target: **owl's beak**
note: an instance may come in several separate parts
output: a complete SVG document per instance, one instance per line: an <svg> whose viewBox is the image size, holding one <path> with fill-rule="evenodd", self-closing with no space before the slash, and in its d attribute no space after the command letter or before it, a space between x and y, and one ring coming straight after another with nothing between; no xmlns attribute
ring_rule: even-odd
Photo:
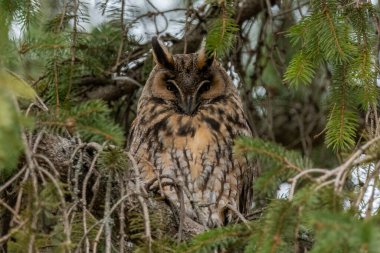
<svg viewBox="0 0 380 253"><path fill-rule="evenodd" d="M191 115L195 112L199 104L195 100L192 96L187 96L181 104L181 108L186 114Z"/></svg>

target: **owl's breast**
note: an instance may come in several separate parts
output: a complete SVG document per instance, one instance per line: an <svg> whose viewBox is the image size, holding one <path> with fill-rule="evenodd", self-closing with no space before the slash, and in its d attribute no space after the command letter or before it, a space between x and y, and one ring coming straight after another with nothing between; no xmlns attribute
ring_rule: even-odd
<svg viewBox="0 0 380 253"><path fill-rule="evenodd" d="M235 158L232 154L233 140L239 135L249 135L250 133L243 112L233 104L230 100L223 104L214 105L210 105L202 109L196 114L192 116L177 113L164 107L150 105L143 108L141 115L133 133L135 140L131 148L131 152L141 158L142 161L148 161L155 169L161 173L176 173L173 177L179 177L178 173L182 173L189 181L193 181L200 176L204 177L206 181L209 174L214 172L216 167L218 171L229 170L234 167ZM143 127L145 125L152 126L148 128ZM146 115L150 114L149 120ZM150 177L154 175L150 172ZM230 108L236 108L234 111Z"/></svg>
<svg viewBox="0 0 380 253"><path fill-rule="evenodd" d="M170 156L170 161L177 160L177 158L188 161L186 166L189 170L192 179L196 179L201 174L204 169L205 163L207 161L213 161L225 148L227 143L220 143L221 139L232 143L231 137L227 137L221 138L221 135L226 134L224 125L217 122L213 118L208 118L211 123L207 123L202 116L193 117L181 115L177 117L172 117L169 121L168 127L173 130L171 138L164 138L160 140Z"/></svg>
<svg viewBox="0 0 380 253"><path fill-rule="evenodd" d="M184 173L187 181L196 181L200 176L205 180L199 180L206 183L208 175L217 167L232 167L233 165L231 160L232 156L233 134L223 123L219 123L216 118L200 114L193 117L182 115L176 115L168 118L167 131L165 135L164 131L159 137L159 141L162 145L161 161L163 169L169 173L172 168Z"/></svg>
<svg viewBox="0 0 380 253"><path fill-rule="evenodd" d="M135 156L138 163L142 178L147 182L152 180L160 175L162 179L163 191L168 199L178 204L177 193L172 184L184 186L188 194L185 199L186 212L192 217L196 217L205 224L223 224L225 206L228 204L238 208L239 204L239 195L243 188L243 177L250 168L245 158L233 154L233 140L240 135L251 135L242 109L231 99L222 103L206 106L193 116L184 115L166 107L154 105L141 106L140 116L136 120L132 132L132 143L130 149L131 154ZM191 203L197 203L200 209L196 212Z"/></svg>

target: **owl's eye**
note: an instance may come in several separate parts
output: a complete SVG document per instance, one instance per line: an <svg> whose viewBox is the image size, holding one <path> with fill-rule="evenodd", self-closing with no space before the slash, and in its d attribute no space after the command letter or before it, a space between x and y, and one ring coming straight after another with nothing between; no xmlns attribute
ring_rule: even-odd
<svg viewBox="0 0 380 253"><path fill-rule="evenodd" d="M170 80L169 79L166 83L166 87L168 91L173 92L173 93L178 92L178 90L175 84Z"/></svg>
<svg viewBox="0 0 380 253"><path fill-rule="evenodd" d="M203 81L199 90L199 92L200 94L208 91L209 89L210 91L211 86L211 82L209 81Z"/></svg>
<svg viewBox="0 0 380 253"><path fill-rule="evenodd" d="M167 90L168 90L172 92L176 91L176 87L172 84L169 84L166 86Z"/></svg>

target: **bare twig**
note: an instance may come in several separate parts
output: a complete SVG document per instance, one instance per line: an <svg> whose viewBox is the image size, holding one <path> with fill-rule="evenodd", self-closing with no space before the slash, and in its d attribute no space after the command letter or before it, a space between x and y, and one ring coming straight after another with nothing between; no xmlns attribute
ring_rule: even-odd
<svg viewBox="0 0 380 253"><path fill-rule="evenodd" d="M67 100L69 97L72 89L74 72L75 64L77 58L76 55L77 42L78 32L78 20L79 0L74 0L73 3L74 3L72 17L73 15L73 28L71 40L71 49L70 47L71 53L71 60L69 76L68 90L67 91L65 100Z"/></svg>
<svg viewBox="0 0 380 253"><path fill-rule="evenodd" d="M12 208L5 202L1 199L0 200L0 205L1 205L7 209L7 210L13 214L13 218L16 223L20 224L21 218L16 211Z"/></svg>
<svg viewBox="0 0 380 253"><path fill-rule="evenodd" d="M149 253L153 252L152 251L152 247L151 249L152 243L151 230L150 225L150 221L148 209L147 205L144 199L141 194L142 188L140 180L140 175L137 163L133 156L128 152L127 153L127 154L132 164L133 169L136 176L136 180L135 184L136 184L135 190L137 195L138 200L142 208L144 220L145 236L147 240Z"/></svg>
<svg viewBox="0 0 380 253"><path fill-rule="evenodd" d="M187 52L187 46L188 42L187 37L190 23L189 18L192 11L192 9L190 7L193 5L192 0L189 0L188 3L186 14L185 20L184 37L183 35L184 43L184 48L183 53L186 54Z"/></svg>
<svg viewBox="0 0 380 253"><path fill-rule="evenodd" d="M246 224L247 228L251 229L250 228L247 223L248 223L248 220L233 206L229 204L227 204L226 207L236 214L243 223Z"/></svg>
<svg viewBox="0 0 380 253"><path fill-rule="evenodd" d="M120 235L119 244L119 252L125 252L125 241L126 237L125 232L125 209L124 202L123 200L120 204L119 213L118 211L120 224L119 231L119 237ZM120 177L119 180L120 195L123 196L125 195L125 191L126 191L123 177Z"/></svg>
<svg viewBox="0 0 380 253"><path fill-rule="evenodd" d="M104 229L104 221L103 221L94 240L93 247L93 252L98 252L97 249L98 242L100 241L100 237Z"/></svg>
<svg viewBox="0 0 380 253"><path fill-rule="evenodd" d="M93 194L92 198L89 205L88 206L87 210L92 210L95 204L96 198L97 198L100 187L100 185L101 175L99 174L97 175L96 176L95 183L93 185L91 189ZM95 171L96 173L96 170Z"/></svg>
<svg viewBox="0 0 380 253"><path fill-rule="evenodd" d="M38 194L38 185L34 162L32 156L32 151L29 146L26 135L21 125L20 131L22 142L24 148L24 152L27 165L27 168L30 173L31 178L32 176L33 196L35 199L33 204L36 205L40 204L39 203ZM28 247L28 253L32 253L34 252L35 242L35 235L36 234L32 233L29 238ZM32 218L31 224L31 228L33 229L37 229L38 215L34 214ZM18 112L20 112L20 110L18 102L15 96L13 96L13 99L14 105ZM17 206L17 201L16 204L16 213L18 213L18 210L19 206ZM13 222L15 217L14 216L11 222L12 223ZM21 196L19 193L20 199L21 202Z"/></svg>
<svg viewBox="0 0 380 253"><path fill-rule="evenodd" d="M315 168L307 169L301 172L291 179L289 180L292 184L289 198L292 199L297 181L304 176L313 173L318 173L323 174L317 178L312 178L318 185L315 190L318 190L328 185L333 184L336 192L341 192L342 190L348 174L351 168L355 165L360 164L361 158L360 156L369 148L375 143L380 141L380 136L377 136L366 143L362 146L355 152L341 165L331 170L327 169L323 169Z"/></svg>
<svg viewBox="0 0 380 253"><path fill-rule="evenodd" d="M322 174L326 173L326 169L312 168L314 169L308 169L301 172L292 178L288 180L291 184L291 186L289 194L289 198L290 200L292 199L294 195L295 189L297 183L300 178L307 174L316 173L322 173Z"/></svg>
<svg viewBox="0 0 380 253"><path fill-rule="evenodd" d="M28 221L29 220L25 220L21 222L18 226L14 228L8 233L2 237L0 239L0 245L9 239L12 235L16 233L21 229L24 227L24 226Z"/></svg>
<svg viewBox="0 0 380 253"><path fill-rule="evenodd" d="M98 152L95 156L85 177L82 184L82 200L81 198L82 206L82 218L83 224L84 234L87 235L87 216L86 212L87 208L87 185L93 171L95 167L96 163L97 160L100 154L100 152ZM86 235L85 240L85 245L86 253L88 253L90 248L90 245L88 237Z"/></svg>
<svg viewBox="0 0 380 253"><path fill-rule="evenodd" d="M111 199L111 191L112 175L108 174L107 177L106 187L105 202L104 214L105 218L104 217L105 235L105 253L111 253L111 243L112 245L111 238L112 234L111 225L111 220L109 215L108 217L109 209L110 211Z"/></svg>
<svg viewBox="0 0 380 253"><path fill-rule="evenodd" d="M366 191L367 191L369 184L373 178L375 173L375 171L373 171L371 172L369 168L364 185L361 188L360 186L360 191L355 203L355 207L358 208L364 197ZM360 180L359 175L357 175L358 179L359 180Z"/></svg>
<svg viewBox="0 0 380 253"><path fill-rule="evenodd" d="M59 173L50 159L45 156L41 154L33 154L33 157L42 159L52 170L53 171L55 176L58 177L59 177Z"/></svg>
<svg viewBox="0 0 380 253"><path fill-rule="evenodd" d="M17 212L15 213L19 213L23 192L23 188L21 187L17 195L16 203L14 209ZM26 168L27 169L26 171L20 185L24 185L25 183L28 179L30 174L30 170ZM12 225L14 221L13 222L14 216L10 224Z"/></svg>
<svg viewBox="0 0 380 253"><path fill-rule="evenodd" d="M51 173L42 167L38 167L38 170L42 171L45 175L47 175L55 187L59 195L61 204L62 214L63 219L64 233L66 237L66 242L63 244L66 246L65 249L70 252L71 236L70 227L69 223L70 224L68 216L66 209L66 204L63 191L62 190L58 182Z"/></svg>
<svg viewBox="0 0 380 253"><path fill-rule="evenodd" d="M371 191L370 197L368 201L368 207L366 211L366 216L364 217L368 218L372 216L373 207L374 203L375 192L377 188L376 186L377 186L379 179L380 161L376 163L374 173L373 172L374 176L373 184L374 184Z"/></svg>
<svg viewBox="0 0 380 253"><path fill-rule="evenodd" d="M104 218L108 218L117 208L117 207L127 199L131 197L131 194L126 194L117 201L110 210L108 214L100 220L95 223L90 227L88 228L87 232L83 235L81 239L79 240L78 245L82 245L81 244L83 241L94 228L100 224L102 224L101 229L99 229L100 235L101 233L101 232L104 226L103 227L104 222ZM93 250L93 252L97 252L96 249L96 243L99 241L95 240ZM76 253L80 252L79 251L79 248L78 247ZM98 236L96 237L99 239ZM99 238L100 236L99 234Z"/></svg>
<svg viewBox="0 0 380 253"><path fill-rule="evenodd" d="M115 67L120 65L119 64L122 54L124 48L125 38L124 40L125 34L125 26L124 22L125 6L125 0L121 0L121 4L120 21L120 32L121 32L120 36L121 38L118 53L115 66ZM116 67L115 70L117 71Z"/></svg>
<svg viewBox="0 0 380 253"><path fill-rule="evenodd" d="M21 175L25 173L26 169L26 166L23 166L21 170L13 176L0 187L0 192L1 192L11 185L12 183L18 179Z"/></svg>

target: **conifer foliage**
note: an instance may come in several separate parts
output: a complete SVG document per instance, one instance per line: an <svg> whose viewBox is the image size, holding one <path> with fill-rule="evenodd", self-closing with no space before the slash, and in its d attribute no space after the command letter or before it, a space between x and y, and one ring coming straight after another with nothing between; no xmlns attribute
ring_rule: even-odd
<svg viewBox="0 0 380 253"><path fill-rule="evenodd" d="M380 30L379 7L368 1L325 0L295 1L212 0L208 1L178 1L167 10L154 1L143 1L145 6L125 0L99 1L96 8L105 20L100 24L91 24L90 2L82 0L48 1L29 0L0 0L0 252L189 252L256 252L260 253L291 252L378 252L380 247L379 207L380 143L380 122L378 113L379 37ZM157 34L168 43L170 50L181 51L205 40L207 52L220 60L237 85L254 134L253 138L241 137L234 142L234 152L245 156L260 168L261 173L252 186L256 202L249 214L227 225L195 235L183 233L183 228L171 224L180 221L178 212L167 216L171 209L162 204L162 197L150 193L136 181L129 181L139 177L133 158L126 150L126 136L135 113L137 97L152 67L149 38Z"/></svg>
<svg viewBox="0 0 380 253"><path fill-rule="evenodd" d="M330 112L326 130L326 145L336 150L348 150L354 146L359 122L359 109L366 111L370 106L377 105L378 91L376 84L376 75L377 71L375 67L376 57L375 47L376 43L375 34L375 27L371 24L376 14L372 3L351 3L347 1L311 1L310 9L311 14L303 19L289 30L289 36L294 46L301 45L300 49L291 61L285 75L285 80L294 86L310 84L318 68L322 65L326 66L333 77L329 93L328 103Z"/></svg>

